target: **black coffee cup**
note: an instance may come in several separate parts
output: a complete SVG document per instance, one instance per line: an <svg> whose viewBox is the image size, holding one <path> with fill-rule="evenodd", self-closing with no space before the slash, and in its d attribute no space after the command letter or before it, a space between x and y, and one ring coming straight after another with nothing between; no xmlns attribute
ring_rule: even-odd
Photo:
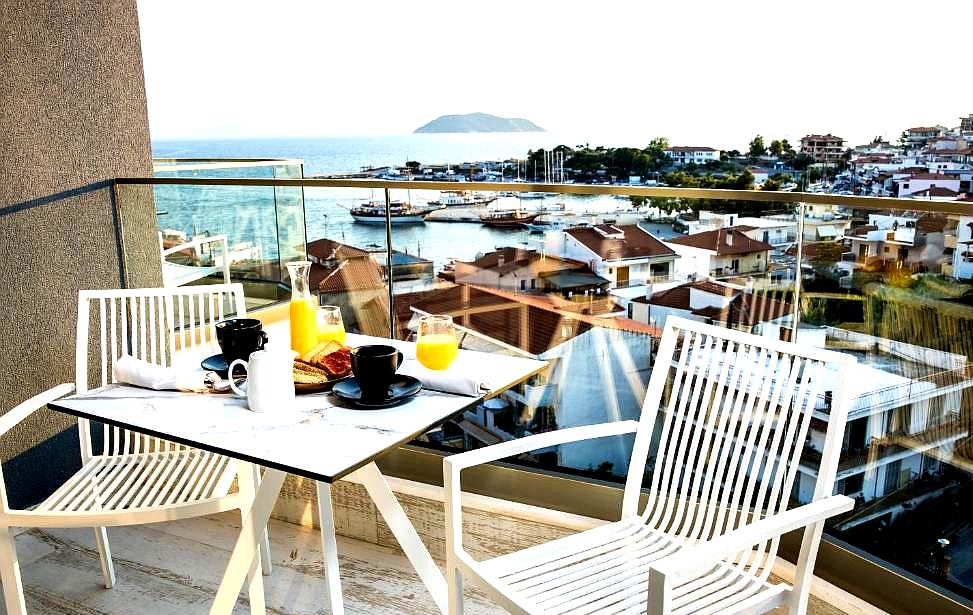
<svg viewBox="0 0 973 615"><path fill-rule="evenodd" d="M248 360L251 353L263 349L268 340L267 334L262 329L262 324L260 320L251 318L235 318L219 322L215 325L217 340L227 364L237 359Z"/></svg>
<svg viewBox="0 0 973 615"><path fill-rule="evenodd" d="M394 374L401 364L403 359L403 354L394 347L386 345L365 345L352 350L350 355L352 370L362 393L362 399L380 400L389 397L389 387Z"/></svg>

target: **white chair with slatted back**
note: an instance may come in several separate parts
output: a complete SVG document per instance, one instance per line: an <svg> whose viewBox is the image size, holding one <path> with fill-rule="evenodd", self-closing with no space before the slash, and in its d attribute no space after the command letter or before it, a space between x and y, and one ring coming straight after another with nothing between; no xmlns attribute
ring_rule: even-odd
<svg viewBox="0 0 973 615"><path fill-rule="evenodd" d="M792 615L805 613L813 567L825 519L853 508L853 499L832 495L840 447L851 398L845 385L857 360L851 356L672 317L666 321L639 421L625 421L553 431L458 454L445 459L447 563L450 615L461 614L463 577L473 579L488 595L513 613L688 615L758 613L786 604ZM472 466L563 443L635 432L619 522L487 560L475 561L462 547L460 471ZM812 502L789 508L791 492L814 411L824 411L824 390L834 391L824 443ZM804 533L793 586L769 581L781 534L803 527ZM640 504L643 481L650 483L645 505ZM654 464L646 464L652 451Z"/></svg>
<svg viewBox="0 0 973 615"><path fill-rule="evenodd" d="M8 527L94 527L106 588L114 586L115 577L105 528L190 518L249 507L259 478L257 467L219 455L107 425L96 426L86 419L78 419L82 468L33 510L10 510L0 474L0 570L8 614L24 613L25 608L14 546ZM218 351L214 325L225 317L246 315L246 307L241 283L166 289L84 290L79 293L75 385L61 385L37 396L0 417L1 435L33 412L75 388L79 392L88 391L90 381L102 387L113 382L112 363L124 353L165 367L183 359L195 361ZM261 575L255 571L262 564L264 574L270 574L268 545L265 533L260 558L251 571L251 596L260 595L259 605L263 604ZM229 493L234 477L238 483L238 491Z"/></svg>

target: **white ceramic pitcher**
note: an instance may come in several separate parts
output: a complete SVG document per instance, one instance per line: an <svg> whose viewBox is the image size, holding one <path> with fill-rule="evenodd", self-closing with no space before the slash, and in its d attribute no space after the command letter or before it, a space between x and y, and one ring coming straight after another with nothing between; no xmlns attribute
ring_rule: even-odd
<svg viewBox="0 0 973 615"><path fill-rule="evenodd" d="M266 349L251 353L248 361L237 359L230 364L228 372L231 388L236 395L246 398L250 409L255 412L262 412L272 410L292 410L295 400L295 389L293 379L293 367L292 354ZM237 387L232 376L234 369L238 364L243 366L247 373L246 392Z"/></svg>

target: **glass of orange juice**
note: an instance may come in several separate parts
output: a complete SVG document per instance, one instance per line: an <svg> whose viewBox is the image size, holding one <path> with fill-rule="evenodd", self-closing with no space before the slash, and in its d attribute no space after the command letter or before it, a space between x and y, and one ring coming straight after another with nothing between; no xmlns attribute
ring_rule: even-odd
<svg viewBox="0 0 973 615"><path fill-rule="evenodd" d="M452 317L448 315L431 315L420 318L417 342L416 356L420 363L431 370L446 370L455 359L458 353L458 342Z"/></svg>
<svg viewBox="0 0 973 615"><path fill-rule="evenodd" d="M346 345L346 336L340 309L339 306L327 305L317 307L317 338L318 342L329 341L336 341L342 345Z"/></svg>

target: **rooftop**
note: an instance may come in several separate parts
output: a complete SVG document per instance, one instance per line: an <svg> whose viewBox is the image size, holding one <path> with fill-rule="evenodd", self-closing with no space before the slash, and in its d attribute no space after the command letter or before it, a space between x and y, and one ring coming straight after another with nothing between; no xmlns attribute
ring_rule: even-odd
<svg viewBox="0 0 973 615"><path fill-rule="evenodd" d="M703 249L712 251L719 255L742 254L763 251L769 251L773 249L771 245L762 241L754 240L744 234L743 230L753 230L752 227L732 227L728 228L712 230L667 240L667 243Z"/></svg>
<svg viewBox="0 0 973 615"><path fill-rule="evenodd" d="M637 225L600 225L592 227L567 228L564 232L578 241L588 249L605 260L613 260L637 258L675 256L675 252L661 241Z"/></svg>

